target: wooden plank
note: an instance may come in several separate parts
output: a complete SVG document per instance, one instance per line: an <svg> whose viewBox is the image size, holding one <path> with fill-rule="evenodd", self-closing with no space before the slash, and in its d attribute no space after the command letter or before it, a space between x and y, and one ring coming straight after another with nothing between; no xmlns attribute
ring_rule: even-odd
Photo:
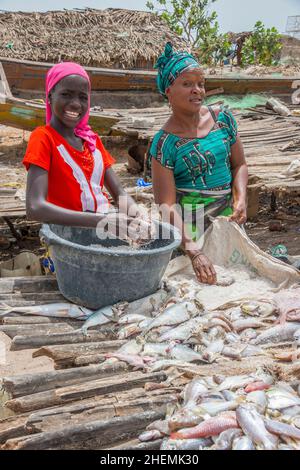
<svg viewBox="0 0 300 470"><path fill-rule="evenodd" d="M4 419L0 419L0 444L5 443L9 439L15 438L23 436L27 433L25 426L28 418L28 413L20 416L15 417L11 417Z"/></svg>
<svg viewBox="0 0 300 470"><path fill-rule="evenodd" d="M33 337L41 335L43 337L51 335L59 334L59 335L70 332L73 332L73 327L67 324L68 323L59 323L36 324L32 325L0 325L0 330L12 339L19 335L26 337L30 341L29 337Z"/></svg>
<svg viewBox="0 0 300 470"><path fill-rule="evenodd" d="M124 374L117 376L86 382L88 383L73 385L57 389L55 394L63 400L72 400L85 397L89 397L97 395L102 395L126 389L134 388L143 385L147 382L151 381L156 382L160 382L166 380L166 374L163 372L151 373L131 372L133 373Z"/></svg>
<svg viewBox="0 0 300 470"><path fill-rule="evenodd" d="M90 330L87 335L79 332L54 333L50 335L44 334L28 336L15 336L11 344L11 350L14 351L25 349L29 349L42 348L35 352L33 357L37 357L40 355L45 355L51 358L51 353L49 353L49 347L53 345L66 345L67 351L73 350L75 354L68 355L69 358L77 355L75 346L79 344L83 345L84 350L88 353L96 351L91 347L90 349L86 348L85 343L93 343L101 341L103 342L98 344L97 352L104 351L110 351L118 347L118 343L123 345L123 341L120 343L117 340L113 341L109 341L115 339L115 334L110 328L102 328L101 331ZM74 345L71 348L67 345Z"/></svg>
<svg viewBox="0 0 300 470"><path fill-rule="evenodd" d="M129 373L116 376L113 381L111 377L100 379L103 382L93 383L87 382L86 385L87 386L86 391L82 390L71 390L63 388L54 390L49 390L8 400L5 405L10 410L23 413L59 405L72 401L74 401L74 399L65 395L62 397L59 393L59 389L63 393L67 393L79 396L80 400L91 397L102 396L105 394L130 389L143 384L149 381L158 382L166 380L166 375L163 373L147 374L136 377L136 373ZM79 383L77 387L82 386Z"/></svg>
<svg viewBox="0 0 300 470"><path fill-rule="evenodd" d="M58 413L57 407L53 409L53 413L41 412L36 412L29 417L26 423L26 430L33 433L58 430L70 425L87 423L93 421L103 420L119 416L126 416L131 414L140 413L147 411L166 411L168 404L176 404L179 397L175 394L165 394L165 395L137 397L131 400L123 400L118 396L116 402L103 403L93 406L82 405L81 410L79 404L76 408L75 412L70 406L67 412Z"/></svg>
<svg viewBox="0 0 300 470"><path fill-rule="evenodd" d="M41 372L32 374L28 374L4 377L2 379L2 387L13 398L43 391L55 389L61 386L84 382L88 379L92 380L100 377L105 378L125 370L128 368L118 361L114 364L110 364L105 366L101 365L93 365L86 367L78 367L70 369L55 371Z"/></svg>
<svg viewBox="0 0 300 470"><path fill-rule="evenodd" d="M11 294L16 292L25 293L40 293L47 292L58 291L58 287L56 279L54 276L35 276L33 277L0 278L0 294Z"/></svg>
<svg viewBox="0 0 300 470"><path fill-rule="evenodd" d="M20 450L71 449L96 449L115 442L136 437L152 422L164 417L164 412L148 411L147 412L135 414L123 417L112 418L111 420L103 421L97 421L66 427L60 431L45 432L34 435L8 440L2 447L3 450Z"/></svg>

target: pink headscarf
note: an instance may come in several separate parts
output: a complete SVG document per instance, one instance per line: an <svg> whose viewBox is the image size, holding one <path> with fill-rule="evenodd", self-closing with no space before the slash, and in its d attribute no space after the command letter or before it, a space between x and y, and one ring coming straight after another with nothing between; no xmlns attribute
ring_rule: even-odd
<svg viewBox="0 0 300 470"><path fill-rule="evenodd" d="M52 114L51 107L49 101L48 96L53 87L61 80L67 76L72 75L78 75L83 77L87 80L89 85L88 108L87 112L81 120L76 126L74 131L75 135L76 135L86 141L89 147L92 152L96 149L96 142L97 134L93 132L91 128L88 124L90 108L90 95L91 85L89 77L86 71L78 64L70 62L62 62L52 67L48 72L46 78L46 123L49 124Z"/></svg>

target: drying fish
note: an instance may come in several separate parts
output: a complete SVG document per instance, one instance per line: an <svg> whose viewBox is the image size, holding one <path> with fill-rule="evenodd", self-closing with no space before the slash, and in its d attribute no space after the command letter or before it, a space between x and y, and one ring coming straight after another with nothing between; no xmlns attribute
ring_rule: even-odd
<svg viewBox="0 0 300 470"><path fill-rule="evenodd" d="M163 289L161 289L153 294L143 298L134 301L128 304L126 308L126 315L135 314L139 314L147 316L150 316L152 312L158 310L159 307L166 302L169 297L174 294L172 292L168 292Z"/></svg>
<svg viewBox="0 0 300 470"><path fill-rule="evenodd" d="M287 391L284 390L279 388L272 388L268 390L267 389L266 393L268 401L268 408L271 410L282 410L282 409L291 407L296 405L300 406L300 398L295 395L293 395Z"/></svg>
<svg viewBox="0 0 300 470"><path fill-rule="evenodd" d="M174 326L182 323L188 320L192 317L197 314L197 308L195 303L187 302L181 302L170 306L166 308L163 313L154 318L153 320L144 331L146 333L151 330L163 326Z"/></svg>
<svg viewBox="0 0 300 470"><path fill-rule="evenodd" d="M240 340L244 342L247 342L256 338L258 334L258 333L255 329L249 328L244 330L243 330L241 334L240 335Z"/></svg>
<svg viewBox="0 0 300 470"><path fill-rule="evenodd" d="M11 307L3 302L0 306L0 317L8 315L11 313L17 313L27 315L34 315L53 317L64 318L68 318L85 319L89 317L96 312L95 311L70 303L63 302L59 303L55 303L32 306L16 307Z"/></svg>
<svg viewBox="0 0 300 470"><path fill-rule="evenodd" d="M185 429L181 429L180 431L171 434L171 439L188 439L202 437L211 437L219 434L227 429L234 428L238 428L239 426L236 419L235 412L234 415L227 413L217 417L209 418L201 423L195 427Z"/></svg>
<svg viewBox="0 0 300 470"><path fill-rule="evenodd" d="M276 293L273 298L274 302L275 302L280 313L279 320L280 323L284 323L287 319L289 314L296 313L300 312L300 288L296 288L298 289L285 290L281 292Z"/></svg>
<svg viewBox="0 0 300 470"><path fill-rule="evenodd" d="M300 350L291 350L293 351L275 352L273 353L273 357L277 359L278 360L286 362L293 362L300 358Z"/></svg>
<svg viewBox="0 0 300 470"><path fill-rule="evenodd" d="M260 317L264 318L268 317L276 312L276 305L273 304L269 301L262 301L258 302L254 301L249 301L247 302L243 302L240 306L241 312L247 315Z"/></svg>
<svg viewBox="0 0 300 470"><path fill-rule="evenodd" d="M246 401L249 403L253 404L259 413L264 414L266 410L267 406L267 398L265 393L261 390L256 390L258 391L253 391L248 393L246 397Z"/></svg>
<svg viewBox="0 0 300 470"><path fill-rule="evenodd" d="M159 439L163 436L161 432L157 430L152 430L150 431L146 431L139 435L138 438L141 442L145 442L154 440Z"/></svg>
<svg viewBox="0 0 300 470"><path fill-rule="evenodd" d="M235 428L231 429L228 429L222 432L217 438L213 447L213 449L218 450L231 450L233 441L237 438L243 436L243 432L239 429Z"/></svg>
<svg viewBox="0 0 300 470"><path fill-rule="evenodd" d="M288 341L292 341L294 339L294 335L296 331L300 329L299 323L289 323L282 325L277 325L268 329L260 334L254 341L254 345L260 345L268 343L280 343Z"/></svg>
<svg viewBox="0 0 300 470"><path fill-rule="evenodd" d="M243 431L251 440L253 442L262 449L267 450L275 450L278 443L278 439L267 431L262 417L256 410L253 406L249 405L240 405L236 411L236 415L239 426L241 427Z"/></svg>
<svg viewBox="0 0 300 470"><path fill-rule="evenodd" d="M161 359L163 360L159 360L155 361L154 365L150 365L151 372L157 372L161 370L164 370L170 367L183 368L189 368L190 364L189 363L174 359Z"/></svg>
<svg viewBox="0 0 300 470"><path fill-rule="evenodd" d="M168 422L167 420L158 420L151 423L149 424L146 429L148 431L154 430L158 430L161 434L165 435L169 435L170 433Z"/></svg>
<svg viewBox="0 0 300 470"><path fill-rule="evenodd" d="M198 411L197 407L192 408L190 407L183 407L172 415L168 420L168 424L170 432L173 432L183 428L193 427L197 425L203 421L203 413L199 412Z"/></svg>
<svg viewBox="0 0 300 470"><path fill-rule="evenodd" d="M197 329L203 321L201 318L193 318L164 333L158 338L158 342L179 341L183 342L188 340L195 332L196 334Z"/></svg>
<svg viewBox="0 0 300 470"><path fill-rule="evenodd" d="M146 365L147 364L153 361L153 358L147 357L143 357L136 355L131 354L119 353L115 352L115 353L111 352L111 353L104 354L106 358L115 358L119 360L127 363L132 366L136 369L144 369Z"/></svg>
<svg viewBox="0 0 300 470"><path fill-rule="evenodd" d="M250 393L255 391L259 391L266 390L270 388L270 384L266 383L262 381L257 381L249 384L245 387L245 391L246 393Z"/></svg>
<svg viewBox="0 0 300 470"><path fill-rule="evenodd" d="M149 321L149 320L146 316L138 314L124 314L126 315L122 315L119 319L118 322L120 325L124 325L134 323L138 323L138 324L144 320Z"/></svg>
<svg viewBox="0 0 300 470"><path fill-rule="evenodd" d="M203 397L208 391L208 389L201 379L195 378L185 387L184 394L184 406L192 407L196 405L201 397Z"/></svg>
<svg viewBox="0 0 300 470"><path fill-rule="evenodd" d="M238 333L243 331L243 330L251 328L252 329L265 327L270 326L266 323L265 323L258 319L254 318L248 318L244 319L241 319L237 320L232 323L233 329Z"/></svg>
<svg viewBox="0 0 300 470"><path fill-rule="evenodd" d="M138 324L134 323L127 325L120 330L119 329L118 336L117 334L118 339L123 340L128 338L132 336L141 332L141 329Z"/></svg>
<svg viewBox="0 0 300 470"><path fill-rule="evenodd" d="M223 412L232 410L236 410L236 409L240 404L240 403L244 401L244 397L238 397L238 398L232 401L222 401L224 402L216 401L205 401L201 403L198 408L198 414L202 413L202 415L208 414L213 417Z"/></svg>
<svg viewBox="0 0 300 470"><path fill-rule="evenodd" d="M198 438L196 439L182 439L184 440L176 439L164 439L161 445L160 450L196 450L203 449L203 448L211 446L212 442L211 439Z"/></svg>
<svg viewBox="0 0 300 470"><path fill-rule="evenodd" d="M167 357L168 355L168 349L171 345L168 343L145 343L143 347L143 355L152 356L156 357L159 356Z"/></svg>
<svg viewBox="0 0 300 470"><path fill-rule="evenodd" d="M113 306L108 306L98 310L88 317L88 318L81 328L75 331L77 331L82 333L87 336L87 330L92 327L99 326L113 322L118 322L118 308Z"/></svg>
<svg viewBox="0 0 300 470"><path fill-rule="evenodd" d="M243 437L239 437L233 440L232 446L232 450L240 450L238 451L245 450L255 450L255 447L251 439L247 436L241 436Z"/></svg>
<svg viewBox="0 0 300 470"><path fill-rule="evenodd" d="M218 389L219 391L228 390L236 390L240 388L244 388L245 387L256 380L256 378L248 375L239 375L241 376L236 376L228 377L219 385Z"/></svg>
<svg viewBox="0 0 300 470"><path fill-rule="evenodd" d="M287 436L297 440L300 440L300 430L293 426L276 421L275 420L265 419L265 425L267 430L273 434L275 434L279 436Z"/></svg>
<svg viewBox="0 0 300 470"><path fill-rule="evenodd" d="M206 363L207 362L203 359L202 354L199 354L189 347L185 345L177 344L173 344L175 345L170 345L167 350L168 355L174 359L177 359L186 362L193 362L197 361L202 363Z"/></svg>
<svg viewBox="0 0 300 470"><path fill-rule="evenodd" d="M133 339L131 340L130 340L121 346L116 352L119 353L131 354L136 355L140 354L143 348L142 344L139 343L135 340L137 339Z"/></svg>

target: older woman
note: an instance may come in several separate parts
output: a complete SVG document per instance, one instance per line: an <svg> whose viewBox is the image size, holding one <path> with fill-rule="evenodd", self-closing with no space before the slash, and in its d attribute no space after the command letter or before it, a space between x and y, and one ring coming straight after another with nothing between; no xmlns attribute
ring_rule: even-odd
<svg viewBox="0 0 300 470"><path fill-rule="evenodd" d="M171 115L160 131L154 137L149 152L152 169L153 188L156 203L163 207L172 224L180 228L182 235L182 247L191 260L196 276L200 282L211 284L216 283L216 274L212 263L199 248L197 241L201 235L196 217L204 206L204 229L208 226L211 218L220 215L230 216L230 220L243 224L246 220L246 191L248 175L242 144L237 132L237 124L231 112L222 107L203 106L205 94L205 79L203 70L195 58L186 52L174 52L171 43L167 43L164 54L159 58L156 66L158 70L157 83L160 93L167 98L172 111ZM180 214L176 207L178 202L184 210Z"/></svg>

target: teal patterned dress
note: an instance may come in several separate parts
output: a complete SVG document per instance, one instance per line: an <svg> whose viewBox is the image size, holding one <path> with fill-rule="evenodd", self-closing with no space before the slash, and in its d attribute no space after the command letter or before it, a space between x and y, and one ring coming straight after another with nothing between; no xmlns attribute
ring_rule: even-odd
<svg viewBox="0 0 300 470"><path fill-rule="evenodd" d="M204 210L204 230L208 227L210 220L218 215L232 215L231 202L231 192L232 176L230 159L231 153L231 147L237 140L237 123L231 112L222 106L217 117L212 107L207 106L214 120L214 126L205 138L182 138L161 129L154 137L149 150L148 161L151 166L152 157L156 159L161 165L173 171L176 187L177 201L185 210L185 214L190 213L189 221L185 216L185 222L191 226L193 238L198 238L201 234L196 226L197 213Z"/></svg>

